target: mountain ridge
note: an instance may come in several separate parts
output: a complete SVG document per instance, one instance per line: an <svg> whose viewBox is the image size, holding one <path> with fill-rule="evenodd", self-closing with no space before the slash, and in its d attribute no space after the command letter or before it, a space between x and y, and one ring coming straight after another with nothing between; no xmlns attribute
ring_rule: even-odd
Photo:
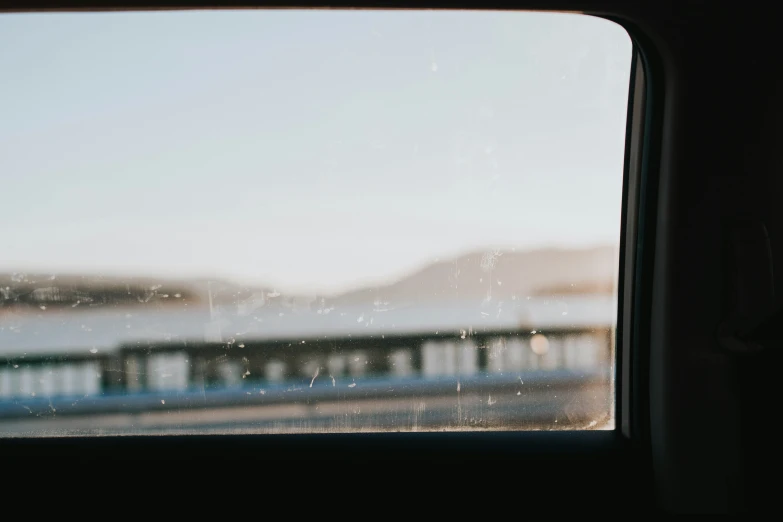
<svg viewBox="0 0 783 522"><path fill-rule="evenodd" d="M535 295L558 295L578 293L609 294L614 291L618 262L617 247L603 245L583 248L544 248L524 250L478 250L447 260L437 261L423 266L393 281L329 295L282 294L265 285L244 285L227 279L115 276L67 274L0 274L0 308L35 306L90 307L121 304L137 306L166 306L178 303L205 306L237 304L242 301L257 299L269 304L297 303L301 305L336 306L371 302L403 304L433 300L449 300L494 298L502 300Z"/></svg>

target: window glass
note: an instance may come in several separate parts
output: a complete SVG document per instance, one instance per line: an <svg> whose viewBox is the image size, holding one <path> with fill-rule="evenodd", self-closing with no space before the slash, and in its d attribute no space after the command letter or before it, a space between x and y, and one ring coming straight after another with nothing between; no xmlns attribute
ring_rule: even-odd
<svg viewBox="0 0 783 522"><path fill-rule="evenodd" d="M520 12L237 10L203 11L7 14L0 16L0 386L0 436L115 434L597 429L613 429L614 341L625 129L632 44L625 30L610 21L582 15Z"/></svg>

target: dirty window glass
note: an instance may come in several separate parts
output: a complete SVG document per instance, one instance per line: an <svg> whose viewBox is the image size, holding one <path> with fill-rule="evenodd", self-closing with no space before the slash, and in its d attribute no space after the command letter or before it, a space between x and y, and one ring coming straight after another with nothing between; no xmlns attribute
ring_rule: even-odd
<svg viewBox="0 0 783 522"><path fill-rule="evenodd" d="M623 159L632 42L622 28L608 21L583 15L517 12L240 10L222 11L4 14L0 21L0 436L117 434L599 429L613 428L614 346Z"/></svg>

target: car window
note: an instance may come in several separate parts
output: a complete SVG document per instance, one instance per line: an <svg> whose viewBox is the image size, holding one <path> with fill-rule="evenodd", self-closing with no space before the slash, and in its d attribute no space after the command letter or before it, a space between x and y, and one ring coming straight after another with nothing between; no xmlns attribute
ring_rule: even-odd
<svg viewBox="0 0 783 522"><path fill-rule="evenodd" d="M614 428L614 339L626 116L632 45L625 30L610 21L578 14L460 11L233 10L205 11L5 14L0 17L0 311L0 436L202 433L263 433L385 431L610 429Z"/></svg>

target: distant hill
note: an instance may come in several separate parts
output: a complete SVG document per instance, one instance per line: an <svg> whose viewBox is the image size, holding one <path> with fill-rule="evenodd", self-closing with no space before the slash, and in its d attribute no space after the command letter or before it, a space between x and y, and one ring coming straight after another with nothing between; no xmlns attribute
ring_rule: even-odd
<svg viewBox="0 0 783 522"><path fill-rule="evenodd" d="M113 306L140 308L153 308L163 306L207 306L211 299L214 305L226 304L247 298L265 290L219 281L182 280L167 278L120 276L28 274L0 274L0 309L41 308L91 308Z"/></svg>
<svg viewBox="0 0 783 522"><path fill-rule="evenodd" d="M394 283L361 289L335 296L326 300L330 305L344 305L370 301L387 302L397 305L428 300L455 299L483 299L489 296L498 299L539 295L594 294L611 294L614 290L618 263L616 248L609 246L582 249L544 249L529 251L492 251L471 253L449 261L442 261L427 266Z"/></svg>
<svg viewBox="0 0 783 522"><path fill-rule="evenodd" d="M337 306L376 303L381 306L391 302L394 306L438 300L481 300L490 297L500 300L530 296L581 294L611 294L614 290L617 265L616 248L604 246L584 249L545 249L529 251L488 251L471 253L449 261L442 261L428 265L393 283L368 287L317 300L318 306ZM212 280L184 280L148 277L97 276L93 275L0 274L0 310L47 307L66 308L90 308L112 306L127 306L137 308L151 308L188 305L192 307L243 305L249 307L311 307L317 304L314 298L292 295L282 295L267 288Z"/></svg>

